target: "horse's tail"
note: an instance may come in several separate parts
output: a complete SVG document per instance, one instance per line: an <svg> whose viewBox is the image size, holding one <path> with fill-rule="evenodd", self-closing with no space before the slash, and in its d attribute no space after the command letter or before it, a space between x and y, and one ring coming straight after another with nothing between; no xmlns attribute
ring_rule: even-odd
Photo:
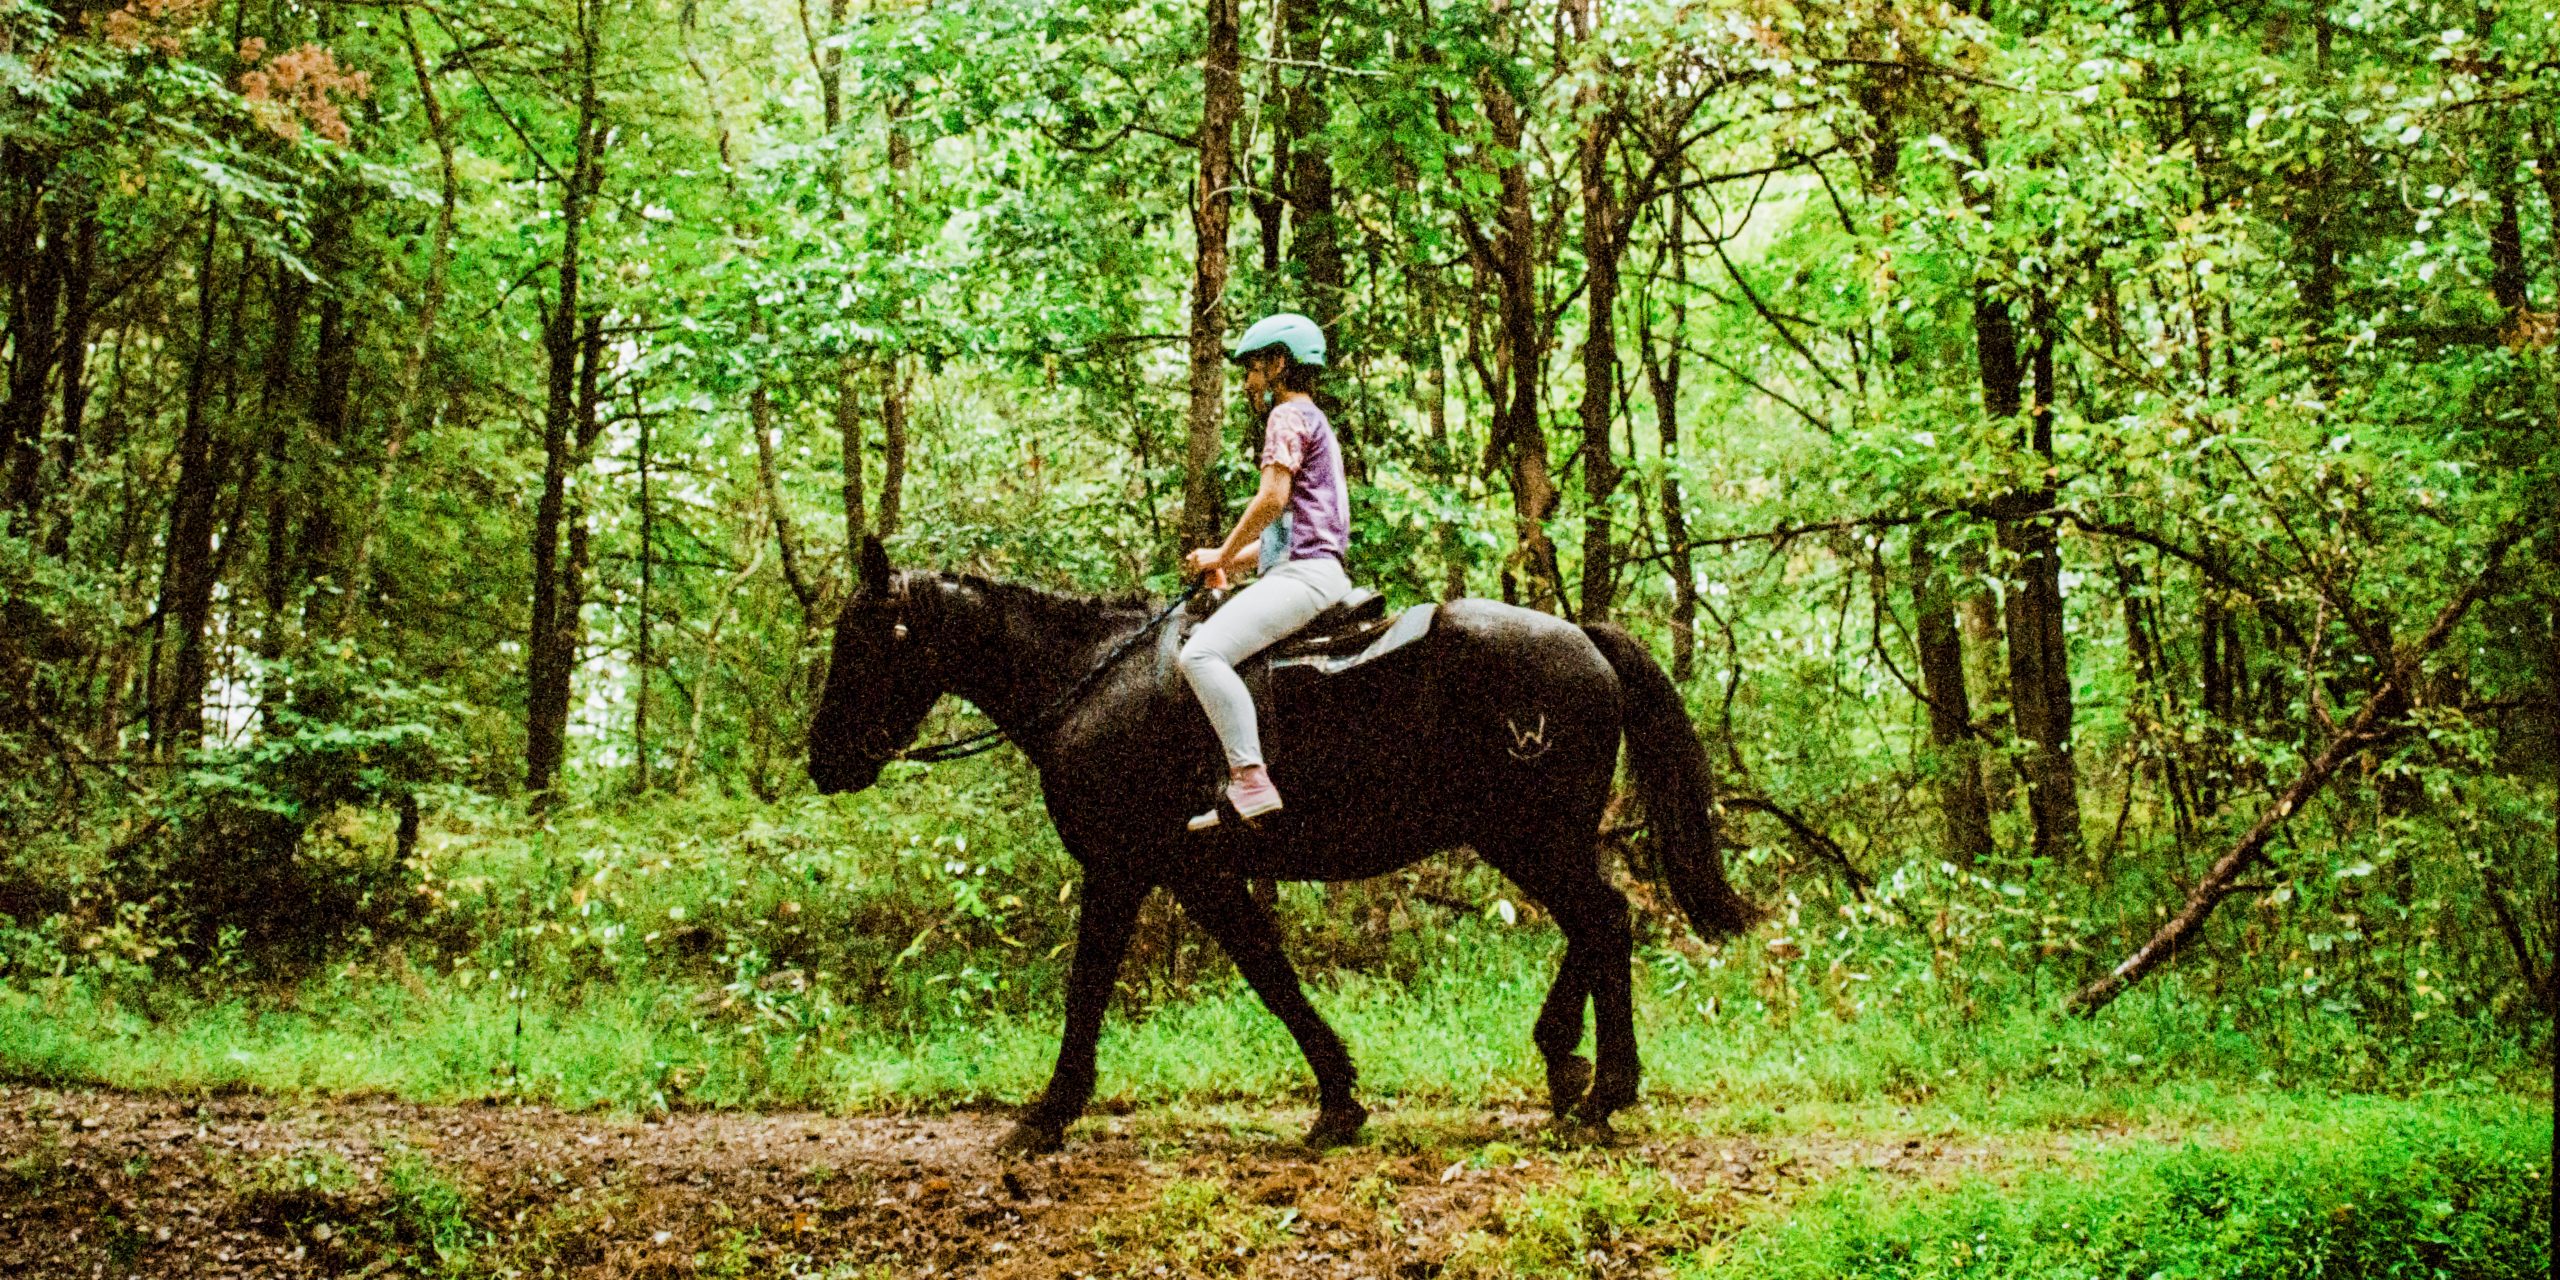
<svg viewBox="0 0 2560 1280"><path fill-rule="evenodd" d="M1664 883L1702 939L1715 942L1742 932L1762 918L1762 910L1736 893L1727 881L1722 863L1707 758L1678 690L1647 649L1625 630L1608 623L1582 628L1618 675L1623 725L1629 760L1646 818L1654 879Z"/></svg>

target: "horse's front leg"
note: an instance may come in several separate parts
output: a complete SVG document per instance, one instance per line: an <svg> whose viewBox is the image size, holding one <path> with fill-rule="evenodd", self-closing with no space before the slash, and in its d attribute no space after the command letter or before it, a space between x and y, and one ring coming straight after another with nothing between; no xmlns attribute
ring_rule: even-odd
<svg viewBox="0 0 2560 1280"><path fill-rule="evenodd" d="M1240 878L1213 875L1169 884L1191 919L1215 938L1262 1000L1292 1034L1316 1077L1321 1113L1305 1139L1307 1146L1320 1149L1350 1142L1358 1136L1368 1113L1355 1099L1355 1068L1339 1037L1308 1000L1299 979L1281 947L1277 927Z"/></svg>
<svg viewBox="0 0 2560 1280"><path fill-rule="evenodd" d="M1151 886L1135 878L1104 874L1088 874L1067 989L1065 1029L1051 1082L998 1147L1000 1152L1026 1154L1053 1151L1062 1144L1065 1130L1081 1114L1095 1089L1098 1035L1133 928L1138 908Z"/></svg>

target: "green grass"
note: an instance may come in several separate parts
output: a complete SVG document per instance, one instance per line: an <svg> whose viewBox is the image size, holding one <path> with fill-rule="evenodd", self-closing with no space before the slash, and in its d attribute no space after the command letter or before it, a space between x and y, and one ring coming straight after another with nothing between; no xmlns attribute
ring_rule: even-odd
<svg viewBox="0 0 2560 1280"><path fill-rule="evenodd" d="M528 990L521 1006L501 984L424 983L363 966L338 968L287 991L107 1009L94 993L70 982L0 989L0 1070L21 1078L179 1092L239 1088L286 1094L382 1094L443 1103L498 1095L633 1113L683 1106L900 1110L1021 1101L1040 1090L1056 1049L1052 1008L946 1010L918 1031L880 1025L857 1008L816 1029L774 1024L742 1009L716 1013L724 987L657 977ZM1651 1123L1748 1134L1876 1126L1948 1134L2070 1130L2099 1124L2182 1130L2257 1116L2317 1117L2333 1085L2275 1073L2276 1053L2244 1036L2215 1033L2203 1016L2175 1001L2131 1001L2094 1023L2059 1020L2031 1005L1961 1021L1922 1007L1777 1016L1732 1002L1713 1019L1699 1013L1695 983L1677 990L1651 967L1638 980ZM1544 1076L1527 1037L1556 947L1549 930L1462 920L1429 942L1435 956L1405 981L1346 974L1321 984L1316 999L1353 1047L1372 1104L1451 1107L1541 1104ZM1226 975L1132 1015L1124 1000L1109 1016L1100 1062L1102 1103L1197 1105L1229 1100L1304 1106L1310 1083L1295 1046L1250 992ZM2548 1076L2522 1053L2466 1071L2413 1064L2393 1092L2518 1099L2549 1112Z"/></svg>
<svg viewBox="0 0 2560 1280"><path fill-rule="evenodd" d="M2440 1097L2417 1102L2341 1099L2278 1124L2223 1129L2210 1138L2163 1149L2136 1145L2062 1168L2042 1168L2004 1179L1973 1177L1951 1187L1909 1188L1875 1177L1842 1179L1690 1257L1682 1275L1760 1280L1846 1276L1901 1280L2086 1280L2115 1276L2160 1278L2431 1277L2523 1280L2551 1275L2551 1117L2548 1110Z"/></svg>

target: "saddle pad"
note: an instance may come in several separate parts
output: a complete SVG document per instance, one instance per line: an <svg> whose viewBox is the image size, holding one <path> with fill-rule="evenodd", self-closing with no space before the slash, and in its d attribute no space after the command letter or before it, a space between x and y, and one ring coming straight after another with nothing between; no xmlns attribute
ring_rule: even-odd
<svg viewBox="0 0 2560 1280"><path fill-rule="evenodd" d="M1252 659L1243 664L1247 671L1259 666L1272 670L1287 668L1308 668L1321 675L1333 675L1364 665L1409 645L1427 634L1436 618L1437 604L1425 603L1402 610L1367 646L1352 654L1304 654ZM1180 648L1197 620L1184 614L1160 629L1155 660L1156 677L1159 687L1188 695L1177 671ZM1283 640L1277 648L1286 648L1294 637Z"/></svg>
<svg viewBox="0 0 2560 1280"><path fill-rule="evenodd" d="M1364 665L1411 644L1427 634L1436 618L1437 603L1422 603L1408 608L1397 615L1394 621L1365 648L1348 655L1312 654L1279 656L1268 663L1273 670L1302 667L1311 668L1323 675L1334 675Z"/></svg>

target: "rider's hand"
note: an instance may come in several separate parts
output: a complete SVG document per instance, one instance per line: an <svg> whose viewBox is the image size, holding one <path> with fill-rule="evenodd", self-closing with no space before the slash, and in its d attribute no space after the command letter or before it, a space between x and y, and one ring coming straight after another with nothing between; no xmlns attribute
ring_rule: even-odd
<svg viewBox="0 0 2560 1280"><path fill-rule="evenodd" d="M1220 548L1198 548L1187 553L1184 561L1187 572L1192 576L1205 576L1219 571L1227 567Z"/></svg>

